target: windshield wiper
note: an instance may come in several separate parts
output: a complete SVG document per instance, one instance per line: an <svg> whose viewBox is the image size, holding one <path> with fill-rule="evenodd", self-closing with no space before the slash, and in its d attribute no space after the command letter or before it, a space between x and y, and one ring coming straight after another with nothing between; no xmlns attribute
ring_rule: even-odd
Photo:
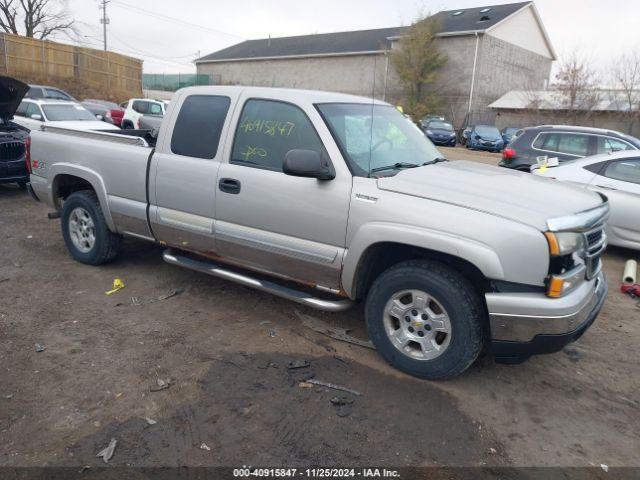
<svg viewBox="0 0 640 480"><path fill-rule="evenodd" d="M435 163L446 162L450 161L448 159L441 157L439 157L432 160L433 161L426 162L423 164L422 164L423 166L437 164Z"/></svg>
<svg viewBox="0 0 640 480"><path fill-rule="evenodd" d="M413 168L421 166L422 165L416 164L403 162L399 162L392 165L389 165L372 169L371 172L372 173L378 172L386 170L394 169Z"/></svg>

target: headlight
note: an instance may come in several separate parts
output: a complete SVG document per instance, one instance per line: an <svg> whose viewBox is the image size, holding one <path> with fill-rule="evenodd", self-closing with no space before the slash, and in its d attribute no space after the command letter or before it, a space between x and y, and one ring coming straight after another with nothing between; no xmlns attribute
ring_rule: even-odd
<svg viewBox="0 0 640 480"><path fill-rule="evenodd" d="M433 133L433 131L431 130L426 130L426 132L428 135L432 135Z"/></svg>
<svg viewBox="0 0 640 480"><path fill-rule="evenodd" d="M571 232L544 232L547 239L551 256L561 256L582 250L585 247L584 242L584 237L581 233Z"/></svg>

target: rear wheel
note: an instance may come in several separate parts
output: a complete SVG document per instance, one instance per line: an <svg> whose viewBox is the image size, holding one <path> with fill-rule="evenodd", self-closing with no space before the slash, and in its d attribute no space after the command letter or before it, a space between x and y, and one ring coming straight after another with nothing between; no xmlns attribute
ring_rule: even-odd
<svg viewBox="0 0 640 480"><path fill-rule="evenodd" d="M86 190L72 193L64 203L61 218L61 225L63 237L67 248L74 259L82 263L93 265L98 265L110 262L117 256L121 243L121 236L113 233L109 229L95 192Z"/></svg>
<svg viewBox="0 0 640 480"><path fill-rule="evenodd" d="M388 363L402 371L418 377L434 380L451 378L463 372L475 361L481 350L483 342L483 325L485 314L481 299L467 279L455 270L436 262L421 260L401 262L380 275L373 284L366 299L365 314L369 333L375 346Z"/></svg>

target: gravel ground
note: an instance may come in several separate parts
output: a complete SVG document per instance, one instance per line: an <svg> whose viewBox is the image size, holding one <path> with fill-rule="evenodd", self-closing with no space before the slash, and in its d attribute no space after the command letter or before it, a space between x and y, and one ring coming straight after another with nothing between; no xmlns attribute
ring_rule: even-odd
<svg viewBox="0 0 640 480"><path fill-rule="evenodd" d="M314 316L366 339L361 307L342 314L321 314L234 284L163 264L160 247L128 239L117 262L97 269L74 262L65 250L57 221L46 220L47 206L33 202L25 193L5 185L0 190L0 466L99 466L96 454L115 437L119 442L110 464L145 466L337 465L562 466L640 466L640 364L637 353L640 340L640 310L635 301L617 292L624 261L637 253L611 248L605 256L605 272L612 288L600 318L579 341L558 354L536 357L519 366L498 365L484 357L456 380L437 383L415 380L388 367L374 351L327 338L303 326L295 311ZM298 386L310 369L319 380L337 383L361 392L350 406L336 407L329 401L340 392ZM474 158L497 163L499 156L443 148L449 158ZM309 359L311 367L289 371L287 363L296 359ZM111 296L105 295L115 278L121 278L127 287ZM159 299L179 289L175 297ZM36 343L47 348L37 353Z"/></svg>

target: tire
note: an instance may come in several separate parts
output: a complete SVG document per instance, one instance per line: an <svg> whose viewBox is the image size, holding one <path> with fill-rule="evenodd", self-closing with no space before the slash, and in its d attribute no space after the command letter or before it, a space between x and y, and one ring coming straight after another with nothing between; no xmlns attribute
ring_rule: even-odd
<svg viewBox="0 0 640 480"><path fill-rule="evenodd" d="M95 192L88 190L72 193L64 203L61 218L61 224L62 234L67 248L73 258L82 263L90 265L99 265L113 261L119 253L122 237L110 231L108 227L102 210ZM93 242L89 240L91 233L87 233L87 237L81 237L73 232L72 221L76 226L84 220L92 225L85 232L92 232Z"/></svg>
<svg viewBox="0 0 640 480"><path fill-rule="evenodd" d="M25 180L20 180L22 181L18 181L17 184L20 190L26 190L27 186L27 181Z"/></svg>
<svg viewBox="0 0 640 480"><path fill-rule="evenodd" d="M425 260L412 260L400 263L383 272L374 282L366 298L365 315L369 334L378 351L389 364L406 373L423 379L442 380L454 377L465 371L477 358L483 348L483 326L487 320L482 300L468 280L457 271L441 263ZM419 305L419 295L413 294L411 304L401 306L410 308L403 319L386 313L394 298L407 291L418 291L428 295L428 310L411 310L412 306ZM404 350L397 346L390 332L397 326L396 335L403 329L406 336L416 339L406 345ZM439 338L442 342L436 352L424 352L418 341L433 345ZM445 323L448 317L449 333L444 333L446 326L437 327L436 322ZM420 356L436 355L435 358L417 358ZM418 326L424 318L424 327ZM428 311L433 318L422 313ZM424 337L417 337L421 330ZM415 333L407 333L412 327ZM411 317L410 324L406 319Z"/></svg>
<svg viewBox="0 0 640 480"><path fill-rule="evenodd" d="M121 128L124 129L132 129L134 128L133 124L129 121L124 121L123 123L122 121Z"/></svg>

